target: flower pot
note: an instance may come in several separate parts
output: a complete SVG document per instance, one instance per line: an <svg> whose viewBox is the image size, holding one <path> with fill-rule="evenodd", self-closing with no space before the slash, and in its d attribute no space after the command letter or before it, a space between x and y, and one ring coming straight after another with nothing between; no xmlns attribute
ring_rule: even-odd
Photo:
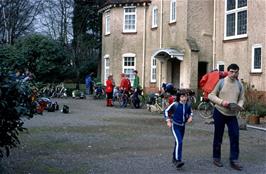
<svg viewBox="0 0 266 174"><path fill-rule="evenodd" d="M248 123L251 124L260 124L260 117L256 115L251 115L249 116L248 117Z"/></svg>

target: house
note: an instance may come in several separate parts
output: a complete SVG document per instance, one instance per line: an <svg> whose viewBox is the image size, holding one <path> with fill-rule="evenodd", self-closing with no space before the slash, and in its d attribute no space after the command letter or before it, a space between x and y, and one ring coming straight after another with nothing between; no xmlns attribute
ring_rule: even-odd
<svg viewBox="0 0 266 174"><path fill-rule="evenodd" d="M172 82L178 88L189 88L197 90L199 80L205 73L214 69L224 70L230 63L237 63L240 68L240 73L239 78L254 85L258 90L266 92L266 52L265 48L266 44L266 1L254 0L255 1L239 0L207 0L201 1L187 0L107 0L105 4L101 9L103 22L102 35L102 74L101 78L103 83L109 74L113 74L116 84L119 84L121 72L128 74L130 79L133 80L133 70L137 69L139 73L141 84L145 91L157 91L163 82Z"/></svg>

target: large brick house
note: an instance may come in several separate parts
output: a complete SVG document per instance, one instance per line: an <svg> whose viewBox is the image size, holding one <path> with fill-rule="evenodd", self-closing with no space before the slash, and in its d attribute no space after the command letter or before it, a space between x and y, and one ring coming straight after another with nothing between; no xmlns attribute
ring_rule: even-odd
<svg viewBox="0 0 266 174"><path fill-rule="evenodd" d="M266 91L266 25L266 1L262 0L180 0L107 0L105 5L100 10L103 19L102 52L102 73L101 78L104 83L109 74L113 74L116 84L120 82L120 73L123 72L130 75L131 81L133 77L133 70L138 69L141 84L146 91L158 90L162 82L173 82L177 88L187 88L198 89L198 81L202 75L211 70L217 68L221 70L225 69L230 63L237 63L240 67L240 78L249 83L253 84L259 91Z"/></svg>

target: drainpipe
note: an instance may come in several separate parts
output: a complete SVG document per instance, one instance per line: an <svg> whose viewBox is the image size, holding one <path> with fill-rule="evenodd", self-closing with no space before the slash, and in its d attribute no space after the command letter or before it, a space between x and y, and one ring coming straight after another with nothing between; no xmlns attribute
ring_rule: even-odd
<svg viewBox="0 0 266 174"><path fill-rule="evenodd" d="M161 0L160 15L160 34L159 47L161 50L162 46L162 42L163 28L162 29L163 25L163 0Z"/></svg>
<svg viewBox="0 0 266 174"><path fill-rule="evenodd" d="M160 3L160 34L159 38L160 36L159 45L160 50L162 47L163 31L163 0L161 0ZM159 81L158 86L160 90L160 86L162 78L162 63L160 60L159 75Z"/></svg>
<svg viewBox="0 0 266 174"><path fill-rule="evenodd" d="M143 30L143 51L142 55L143 57L142 61L143 59L142 64L142 80L141 85L142 83L142 87L144 90L145 84L144 85L145 79L145 62L146 46L146 3L143 4L144 8L144 15Z"/></svg>
<svg viewBox="0 0 266 174"><path fill-rule="evenodd" d="M212 65L212 70L215 69L216 54L216 19L215 21L216 17L216 2L217 4L216 0L214 0L214 10L213 25L213 39L212 37L213 45L213 54L212 58L213 56Z"/></svg>

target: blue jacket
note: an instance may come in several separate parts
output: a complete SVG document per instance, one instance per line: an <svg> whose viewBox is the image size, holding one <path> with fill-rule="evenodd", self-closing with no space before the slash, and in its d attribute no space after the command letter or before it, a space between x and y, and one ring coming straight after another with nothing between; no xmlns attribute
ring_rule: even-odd
<svg viewBox="0 0 266 174"><path fill-rule="evenodd" d="M189 117L193 115L191 105L187 103L185 104L183 104L179 102L173 102L172 104L165 109L164 114L165 119L170 119L172 118L173 123L177 125L184 126L187 121ZM169 117L169 112L171 112L173 116L171 117Z"/></svg>

